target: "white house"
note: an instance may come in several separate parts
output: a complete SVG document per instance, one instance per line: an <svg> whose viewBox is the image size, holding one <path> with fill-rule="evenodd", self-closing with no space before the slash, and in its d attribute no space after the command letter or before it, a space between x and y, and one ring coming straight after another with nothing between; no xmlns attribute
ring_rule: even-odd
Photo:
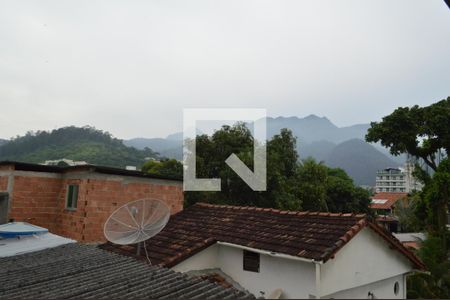
<svg viewBox="0 0 450 300"><path fill-rule="evenodd" d="M246 207L221 206L206 204L197 204L172 217L166 228L148 243L147 248L151 261L180 272L210 273L215 270L220 274L225 274L234 285L247 290L257 297L262 296L268 298L278 294L283 298L406 298L406 276L415 270L423 270L423 265L419 259L388 232L377 225L367 221L364 215L322 213L292 212Z"/></svg>

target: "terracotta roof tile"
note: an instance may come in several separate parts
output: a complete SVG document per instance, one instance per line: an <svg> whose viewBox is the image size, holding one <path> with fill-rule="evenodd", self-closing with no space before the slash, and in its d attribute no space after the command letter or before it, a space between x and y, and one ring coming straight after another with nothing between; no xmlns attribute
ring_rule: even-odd
<svg viewBox="0 0 450 300"><path fill-rule="evenodd" d="M376 203L372 202L370 206L373 209L389 209L399 200L407 197L408 193L397 193L381 192L376 194L372 197L372 201L377 200L386 201L383 203Z"/></svg>
<svg viewBox="0 0 450 300"><path fill-rule="evenodd" d="M195 254L218 241L279 253L320 261L326 261L355 236L360 230L368 225L364 214L332 214L326 213L286 211L247 207L216 205L198 203L174 215L164 229L147 243L147 248L150 258L154 264L170 267ZM382 236L401 252L406 255L419 267L423 266L415 256L407 250L389 233L383 233ZM113 250L117 248L123 253L131 251L117 246L106 245L102 246ZM381 233L382 229L378 228L376 232Z"/></svg>

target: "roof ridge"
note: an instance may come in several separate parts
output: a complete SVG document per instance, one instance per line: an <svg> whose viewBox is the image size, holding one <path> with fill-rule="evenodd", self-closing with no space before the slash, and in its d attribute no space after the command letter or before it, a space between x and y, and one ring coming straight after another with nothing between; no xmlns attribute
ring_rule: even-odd
<svg viewBox="0 0 450 300"><path fill-rule="evenodd" d="M283 215L288 214L288 215L311 216L315 216L338 217L353 217L363 219L367 217L367 214L363 213L335 213L329 212L311 211L305 210L307 211L284 210L272 208L265 208L254 206L239 206L235 205L213 204L205 202L196 202L193 206L209 207L214 208L225 208L239 210L244 210L259 211L270 212Z"/></svg>

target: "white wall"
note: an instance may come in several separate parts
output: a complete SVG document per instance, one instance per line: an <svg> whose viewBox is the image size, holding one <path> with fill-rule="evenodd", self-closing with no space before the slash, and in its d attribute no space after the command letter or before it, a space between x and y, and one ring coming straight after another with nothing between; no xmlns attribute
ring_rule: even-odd
<svg viewBox="0 0 450 300"><path fill-rule="evenodd" d="M347 290L342 291L323 297L323 298L346 299L369 299L368 294L369 292L373 293L374 299L406 299L404 287L404 282L403 277L407 275L400 275L390 278L366 285ZM394 292L394 286L396 282L398 282L399 288L397 296Z"/></svg>
<svg viewBox="0 0 450 300"><path fill-rule="evenodd" d="M364 228L361 232L356 235L352 240L336 253L335 258L328 261L321 267L321 294L326 295L375 282L410 272L412 268L410 261L398 251L389 247L388 243L372 230L368 228Z"/></svg>
<svg viewBox="0 0 450 300"><path fill-rule="evenodd" d="M344 248L337 252L335 258L321 266L321 282L320 293L328 298L367 298L369 290L378 298L405 298L404 275L412 270L409 260L397 251L389 248L388 244L380 237L370 229L366 228L356 235ZM219 268L239 284L257 297L261 296L262 291L267 298L274 290L279 288L283 290L282 298L308 298L316 295L315 278L316 274L314 263L305 262L275 257L260 253L260 273L243 271L243 250L225 245L215 244L175 266L174 270L182 272L215 268ZM399 284L399 295L394 295L394 285L397 280Z"/></svg>
<svg viewBox="0 0 450 300"><path fill-rule="evenodd" d="M220 268L218 257L218 252L220 245L214 244L209 247L187 259L176 265L172 269L178 272L185 272L193 270L201 270L215 268Z"/></svg>
<svg viewBox="0 0 450 300"><path fill-rule="evenodd" d="M315 295L315 269L314 264L310 263L279 258L272 257L268 255L260 254L260 272L256 273L243 270L243 250L223 245L219 249L219 260L222 271L231 277L246 289L257 297L261 296L261 290L267 298L274 290L279 288L283 290L282 298L307 298L311 295Z"/></svg>
<svg viewBox="0 0 450 300"><path fill-rule="evenodd" d="M260 254L260 272L256 273L243 270L243 250L224 245L215 244L198 253L186 260L173 267L173 271L186 272L192 270L199 270L215 268L219 268L239 284L257 297L261 296L264 291L266 298L276 289L281 288L283 291L282 298L307 298L311 295L315 295L315 264L272 257L267 255Z"/></svg>

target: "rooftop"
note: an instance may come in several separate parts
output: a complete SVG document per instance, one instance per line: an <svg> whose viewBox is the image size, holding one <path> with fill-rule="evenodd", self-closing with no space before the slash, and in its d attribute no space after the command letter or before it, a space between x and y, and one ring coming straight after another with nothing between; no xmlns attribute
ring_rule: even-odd
<svg viewBox="0 0 450 300"><path fill-rule="evenodd" d="M368 226L387 241L392 247L408 257L417 268L423 268L423 265L415 255L402 246L402 244L389 233L377 225L368 221L363 213L358 215L351 214L285 211L267 208L243 207L198 203L173 216L163 231L151 239L151 243L147 247L151 261L164 266L171 267L210 246L218 241L235 244L246 247L279 253L312 260L325 262L329 259L362 229ZM136 250L133 246L119 246L105 243L102 248L128 255L135 256Z"/></svg>
<svg viewBox="0 0 450 300"><path fill-rule="evenodd" d="M78 165L63 167L48 165L36 164L20 162L12 161L0 161L0 166L13 166L14 170L23 171L43 172L56 173L63 173L75 171L86 171L106 174L115 175L137 177L145 178L162 179L169 180L182 181L182 178L178 178L169 176L164 176L149 174L140 171L109 167L86 164L84 165Z"/></svg>
<svg viewBox="0 0 450 300"><path fill-rule="evenodd" d="M11 238L0 238L0 257L7 257L41 250L58 246L71 243L75 243L75 241L70 239L66 238L47 232L39 234Z"/></svg>
<svg viewBox="0 0 450 300"><path fill-rule="evenodd" d="M399 168L388 168L380 170L379 171L378 169L377 174L383 174L387 173L392 174L399 174L403 171Z"/></svg>
<svg viewBox="0 0 450 300"><path fill-rule="evenodd" d="M0 258L0 298L26 298L30 299L69 298L147 298L151 299L174 298L193 299L191 298L252 299L253 295L231 288L226 288L215 283L193 277L156 266L150 266L134 259L102 250L92 245L69 244L32 253L5 258Z"/></svg>
<svg viewBox="0 0 450 300"><path fill-rule="evenodd" d="M408 193L404 193L396 192L392 193L386 192L382 192L375 194L372 198L372 202L370 206L373 209L389 209L399 200L408 196Z"/></svg>

